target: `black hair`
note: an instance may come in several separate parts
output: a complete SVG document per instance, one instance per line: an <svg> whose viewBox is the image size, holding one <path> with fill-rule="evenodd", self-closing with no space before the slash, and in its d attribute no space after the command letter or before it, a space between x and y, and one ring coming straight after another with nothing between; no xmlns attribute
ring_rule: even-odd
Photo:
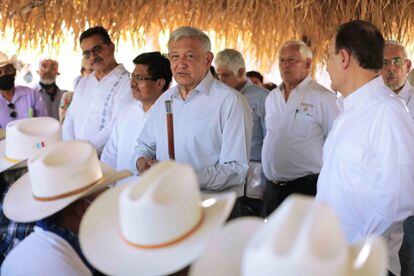
<svg viewBox="0 0 414 276"><path fill-rule="evenodd" d="M148 66L148 72L151 77L156 80L159 79L165 79L165 84L162 91L166 91L168 89L172 79L172 74L169 60L159 52L147 52L149 53L144 53L137 56L132 62L136 65L140 64Z"/></svg>
<svg viewBox="0 0 414 276"><path fill-rule="evenodd" d="M384 39L381 33L372 23L361 20L356 20L341 25L339 28L335 38L335 50L337 54L342 49L348 50L352 56L354 56L362 68L370 70L379 70L383 67L383 63Z"/></svg>
<svg viewBox="0 0 414 276"><path fill-rule="evenodd" d="M263 76L260 72L254 71L249 71L246 73L246 77L251 78L249 77L254 77L260 80L261 83L263 83Z"/></svg>
<svg viewBox="0 0 414 276"><path fill-rule="evenodd" d="M80 37L80 43L85 39L96 35L100 36L103 42L103 43L108 44L112 43L111 39L106 29L101 26L96 26L88 29L83 32L82 33Z"/></svg>

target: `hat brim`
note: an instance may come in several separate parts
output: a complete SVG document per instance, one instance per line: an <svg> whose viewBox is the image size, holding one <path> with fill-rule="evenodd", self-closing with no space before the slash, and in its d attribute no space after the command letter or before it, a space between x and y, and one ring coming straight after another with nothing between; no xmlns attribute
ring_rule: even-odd
<svg viewBox="0 0 414 276"><path fill-rule="evenodd" d="M128 244L122 239L119 227L119 196L122 190L128 186L123 185L108 190L97 198L88 209L83 218L80 226L79 237L82 250L85 256L92 265L106 274L113 275L166 275L177 271L185 267L195 261L201 254L213 236L218 232L230 213L234 204L235 198L235 193L211 194L202 197L205 199L213 198L211 205L204 207L204 218L200 226L189 236L183 240L173 245L155 249L142 249Z"/></svg>
<svg viewBox="0 0 414 276"><path fill-rule="evenodd" d="M246 217L234 220L233 220L226 224L219 234L212 240L207 248L197 261L190 267L189 276L231 275L241 275L241 264L244 250L247 245L247 243L259 227L265 224L263 220L256 217Z"/></svg>
<svg viewBox="0 0 414 276"><path fill-rule="evenodd" d="M101 162L100 164L102 169L103 175L102 179L88 189L80 193L63 198L50 201L41 201L37 200L33 197L31 183L29 173L26 173L13 184L8 191L5 196L3 204L3 211L7 218L13 221L25 223L41 220L54 214L66 207L73 202L80 198L90 194L108 185L131 175L130 171L125 171L117 172L109 166Z"/></svg>
<svg viewBox="0 0 414 276"><path fill-rule="evenodd" d="M24 160L16 162L12 162L6 159L5 149L6 141L5 139L4 139L0 141L0 173L12 168L17 167L15 168L20 168L28 166L26 160Z"/></svg>

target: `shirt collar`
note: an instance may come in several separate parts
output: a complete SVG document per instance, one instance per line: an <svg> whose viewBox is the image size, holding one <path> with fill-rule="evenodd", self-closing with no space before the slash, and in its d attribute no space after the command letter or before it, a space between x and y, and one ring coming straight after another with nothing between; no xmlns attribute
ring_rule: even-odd
<svg viewBox="0 0 414 276"><path fill-rule="evenodd" d="M214 81L214 79L210 71L208 71L206 75L202 81L195 87L191 93L192 94L195 92L203 93L207 95L207 97L210 93L210 88ZM171 94L174 97L182 99L181 98L180 90L178 84L174 89Z"/></svg>
<svg viewBox="0 0 414 276"><path fill-rule="evenodd" d="M245 84L240 91L243 95L247 89L252 86L254 86L254 84L248 81L247 80Z"/></svg>
<svg viewBox="0 0 414 276"><path fill-rule="evenodd" d="M292 91L296 91L295 90L301 91L308 86L308 85L311 81L312 79L310 75L307 75L307 77L295 87ZM277 88L280 88L280 91L283 91L284 89L284 83L283 83Z"/></svg>
<svg viewBox="0 0 414 276"><path fill-rule="evenodd" d="M406 80L404 85L400 92L399 91L398 96L406 102L410 96L410 91L412 88L411 84Z"/></svg>
<svg viewBox="0 0 414 276"><path fill-rule="evenodd" d="M377 77L367 83L350 94L346 97L345 97L343 101L344 107L344 111L352 110L351 109L360 105L367 99L373 95L377 92L379 88L383 88L385 85L381 76L377 76Z"/></svg>
<svg viewBox="0 0 414 276"><path fill-rule="evenodd" d="M97 79L95 75L96 72L93 72L91 75L96 81L101 82L104 80L108 79L121 77L123 75L128 73L122 64L118 64L115 68L106 75L100 80Z"/></svg>

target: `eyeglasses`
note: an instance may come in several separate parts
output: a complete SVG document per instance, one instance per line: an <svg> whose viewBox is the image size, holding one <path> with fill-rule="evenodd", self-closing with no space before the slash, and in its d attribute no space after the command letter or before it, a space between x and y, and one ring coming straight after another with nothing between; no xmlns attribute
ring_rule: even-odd
<svg viewBox="0 0 414 276"><path fill-rule="evenodd" d="M89 59L91 56L92 51L95 55L96 55L102 52L103 50L103 49L102 45L96 45L90 50L85 50L82 54L85 59Z"/></svg>
<svg viewBox="0 0 414 276"><path fill-rule="evenodd" d="M10 107L8 108L12 110L11 111L10 114L9 114L12 119L13 117L13 119L17 117L17 112L15 110L15 105L12 103L10 103L6 106Z"/></svg>
<svg viewBox="0 0 414 276"><path fill-rule="evenodd" d="M13 65L11 64L9 64L0 68L0 76L6 75L10 75L15 73L15 69Z"/></svg>
<svg viewBox="0 0 414 276"><path fill-rule="evenodd" d="M152 77L144 77L137 75L130 74L130 77L131 81L135 81L140 85L144 84L145 81L150 80L155 81L156 79Z"/></svg>
<svg viewBox="0 0 414 276"><path fill-rule="evenodd" d="M384 59L383 62L383 67L385 68L391 65L395 66L400 68L401 67L403 66L406 59L404 59L400 57L394 57L396 58L388 59Z"/></svg>

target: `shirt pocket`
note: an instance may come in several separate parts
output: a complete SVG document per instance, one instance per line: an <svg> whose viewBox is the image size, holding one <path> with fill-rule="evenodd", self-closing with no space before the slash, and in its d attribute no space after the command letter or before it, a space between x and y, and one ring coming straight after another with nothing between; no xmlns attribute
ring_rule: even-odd
<svg viewBox="0 0 414 276"><path fill-rule="evenodd" d="M294 118L291 133L293 136L301 138L307 138L309 133L310 127L313 121L313 115L309 113L301 112L296 112Z"/></svg>

